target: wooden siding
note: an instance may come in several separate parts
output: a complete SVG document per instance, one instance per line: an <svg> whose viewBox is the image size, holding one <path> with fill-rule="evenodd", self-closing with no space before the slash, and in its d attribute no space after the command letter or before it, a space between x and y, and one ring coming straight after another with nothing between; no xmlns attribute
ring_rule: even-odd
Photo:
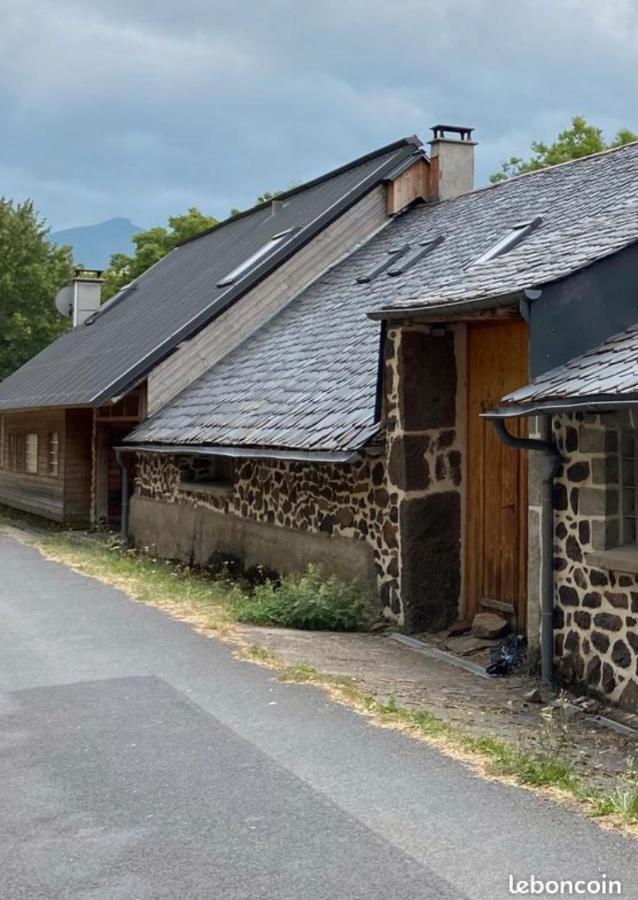
<svg viewBox="0 0 638 900"><path fill-rule="evenodd" d="M428 194L429 164L421 159L411 166L394 180L388 184L387 197L387 209L388 215L394 215L402 210L416 199L426 199Z"/></svg>
<svg viewBox="0 0 638 900"><path fill-rule="evenodd" d="M91 410L43 409L45 410L3 413L3 445L5 449L11 434L37 433L38 437L38 473L16 472L5 467L6 454L0 458L0 502L10 507L58 522L74 526L89 525L90 493L90 454ZM49 434L58 434L58 474L54 475L49 473Z"/></svg>
<svg viewBox="0 0 638 900"><path fill-rule="evenodd" d="M3 426L3 443L4 453L0 462L0 503L16 509L61 522L64 516L64 482L61 465L57 476L48 475L48 434L57 433L59 437L59 458L61 463L64 458L65 448L65 423L64 410L55 409L8 413L2 414ZM12 471L5 467L9 439L12 434L25 434L35 432L38 436L38 474Z"/></svg>
<svg viewBox="0 0 638 900"><path fill-rule="evenodd" d="M61 461L61 469L64 473L64 520L66 524L84 526L90 524L91 486L91 461L92 409L68 409L65 415L65 451Z"/></svg>
<svg viewBox="0 0 638 900"><path fill-rule="evenodd" d="M387 220L386 187L380 186L365 197L283 265L191 340L178 349L152 372L148 381L148 413L152 414L168 402L204 372L236 347L284 307L300 292L346 255L376 232Z"/></svg>

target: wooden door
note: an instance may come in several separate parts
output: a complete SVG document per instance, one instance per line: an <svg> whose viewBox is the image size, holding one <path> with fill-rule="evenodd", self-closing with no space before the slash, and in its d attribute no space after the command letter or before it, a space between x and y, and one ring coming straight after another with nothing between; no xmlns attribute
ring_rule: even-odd
<svg viewBox="0 0 638 900"><path fill-rule="evenodd" d="M528 330L525 322L468 325L467 392L467 431L468 445L465 598L465 615L470 618L481 609L499 609L514 616L519 629L524 625L526 613L527 553L527 453L506 447L499 439L491 423L480 418L480 414L496 407L503 395L528 382ZM512 419L507 423L512 434L527 434L527 424L525 419Z"/></svg>

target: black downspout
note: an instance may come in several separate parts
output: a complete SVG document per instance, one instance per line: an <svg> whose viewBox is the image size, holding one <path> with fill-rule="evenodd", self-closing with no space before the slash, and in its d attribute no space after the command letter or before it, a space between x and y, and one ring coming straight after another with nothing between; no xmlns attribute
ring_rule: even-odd
<svg viewBox="0 0 638 900"><path fill-rule="evenodd" d="M120 466L122 473L121 502L121 514L120 539L124 545L128 545L129 541L129 469L127 464L123 459L121 449L116 449L115 452L117 461Z"/></svg>
<svg viewBox="0 0 638 900"><path fill-rule="evenodd" d="M554 533L553 483L562 459L560 452L551 439L551 416L543 415L541 419L541 439L533 439L514 436L507 429L504 418L491 419L500 440L506 445L515 449L541 452L545 455L546 467L542 482L541 513L541 544L542 550L541 601L541 677L543 682L549 685L554 683L554 644L553 629L554 595L553 555Z"/></svg>

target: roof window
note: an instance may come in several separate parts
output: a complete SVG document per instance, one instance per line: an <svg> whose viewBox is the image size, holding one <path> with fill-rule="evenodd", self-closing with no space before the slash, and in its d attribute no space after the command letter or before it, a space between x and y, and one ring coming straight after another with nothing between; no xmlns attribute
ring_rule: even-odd
<svg viewBox="0 0 638 900"><path fill-rule="evenodd" d="M231 285L246 272L254 266L272 253L293 235L297 229L289 229L275 235L265 244L247 258L219 281L217 283L217 287L223 287Z"/></svg>
<svg viewBox="0 0 638 900"><path fill-rule="evenodd" d="M444 241L444 236L441 235L431 240L420 242L414 250L407 257L402 257L397 265L389 268L387 272L388 276L395 277L403 274L416 263L435 249Z"/></svg>
<svg viewBox="0 0 638 900"><path fill-rule="evenodd" d="M368 283L393 265L397 259L407 252L411 248L408 243L398 247L392 248L387 251L388 257L378 264L370 270L367 274L357 277L356 281L359 283Z"/></svg>
<svg viewBox="0 0 638 900"><path fill-rule="evenodd" d="M530 233L538 227L542 222L542 218L539 216L530 221L518 224L513 227L507 234L502 237L479 257L475 260L475 264L480 264L493 259L508 252L526 237Z"/></svg>

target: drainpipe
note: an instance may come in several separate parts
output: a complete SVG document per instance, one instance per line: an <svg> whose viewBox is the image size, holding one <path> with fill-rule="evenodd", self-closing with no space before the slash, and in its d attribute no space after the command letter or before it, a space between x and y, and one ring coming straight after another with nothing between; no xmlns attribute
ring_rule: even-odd
<svg viewBox="0 0 638 900"><path fill-rule="evenodd" d="M129 541L129 472L128 464L124 460L122 456L122 450L116 447L115 452L117 461L121 469L122 473L121 502L121 515L120 538L123 544L128 545Z"/></svg>
<svg viewBox="0 0 638 900"><path fill-rule="evenodd" d="M542 485L541 522L542 570L541 579L541 678L544 683L550 685L554 683L554 646L553 627L554 593L553 556L554 533L553 482L563 458L552 439L551 416L543 414L540 418L541 439L534 439L514 436L507 429L504 418L491 418L499 439L506 445L515 449L542 452L546 462Z"/></svg>

